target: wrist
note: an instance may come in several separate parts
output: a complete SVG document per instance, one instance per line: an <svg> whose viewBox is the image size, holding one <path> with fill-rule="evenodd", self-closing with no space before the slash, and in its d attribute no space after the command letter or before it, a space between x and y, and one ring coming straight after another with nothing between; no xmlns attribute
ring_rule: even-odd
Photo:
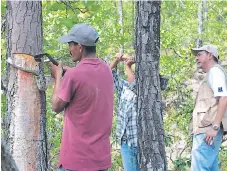
<svg viewBox="0 0 227 171"><path fill-rule="evenodd" d="M216 131L219 131L220 129L220 124L212 124L212 129Z"/></svg>
<svg viewBox="0 0 227 171"><path fill-rule="evenodd" d="M118 62L116 63L120 62L120 59L116 57L115 58L115 62Z"/></svg>
<svg viewBox="0 0 227 171"><path fill-rule="evenodd" d="M131 69L131 65L127 64L126 63L126 67Z"/></svg>

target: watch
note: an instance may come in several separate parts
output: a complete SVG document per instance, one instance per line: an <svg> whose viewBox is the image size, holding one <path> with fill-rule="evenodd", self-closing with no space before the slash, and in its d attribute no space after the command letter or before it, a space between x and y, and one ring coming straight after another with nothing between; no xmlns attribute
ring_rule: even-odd
<svg viewBox="0 0 227 171"><path fill-rule="evenodd" d="M212 125L213 130L218 131L219 131L220 127L217 125Z"/></svg>

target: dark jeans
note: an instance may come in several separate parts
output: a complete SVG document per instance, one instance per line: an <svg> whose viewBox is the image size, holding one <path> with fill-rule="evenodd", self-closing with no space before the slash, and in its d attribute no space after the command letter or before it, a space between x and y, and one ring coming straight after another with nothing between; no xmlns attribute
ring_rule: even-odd
<svg viewBox="0 0 227 171"><path fill-rule="evenodd" d="M62 168L62 167L61 165L59 169L58 167L58 171L77 171L75 170L70 170ZM105 170L97 170L100 171L108 171L108 169L103 169Z"/></svg>

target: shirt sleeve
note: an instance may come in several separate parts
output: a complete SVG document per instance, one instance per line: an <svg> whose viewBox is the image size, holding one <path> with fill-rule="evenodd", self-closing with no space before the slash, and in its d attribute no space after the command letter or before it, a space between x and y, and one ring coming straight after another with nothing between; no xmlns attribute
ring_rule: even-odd
<svg viewBox="0 0 227 171"><path fill-rule="evenodd" d="M70 71L67 71L63 77L60 89L58 93L58 97L61 99L66 102L70 102L72 98L75 93L76 89L76 85L75 82L72 77L72 74L70 74Z"/></svg>
<svg viewBox="0 0 227 171"><path fill-rule="evenodd" d="M134 80L131 84L127 83L129 84L129 89L135 93L136 91L136 80Z"/></svg>
<svg viewBox="0 0 227 171"><path fill-rule="evenodd" d="M113 71L112 72L114 81L114 87L117 91L118 95L120 95L122 91L123 87L123 86L125 83L125 81L121 78L120 77L119 73L118 73L116 68L115 68L111 70Z"/></svg>
<svg viewBox="0 0 227 171"><path fill-rule="evenodd" d="M214 93L214 97L216 97L227 96L227 88L226 79L227 79L225 74L221 69L217 67L213 67L213 69L212 67L209 73L208 81L210 85L210 86Z"/></svg>

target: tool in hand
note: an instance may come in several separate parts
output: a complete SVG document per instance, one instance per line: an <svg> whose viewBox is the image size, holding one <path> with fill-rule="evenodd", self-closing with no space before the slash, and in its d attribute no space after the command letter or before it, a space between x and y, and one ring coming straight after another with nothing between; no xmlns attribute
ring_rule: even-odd
<svg viewBox="0 0 227 171"><path fill-rule="evenodd" d="M42 59L45 55L49 60L47 60L51 62L55 65L58 66L59 65L58 61L55 60L51 55L47 53L43 53L43 54L34 55L35 60L40 62L41 61L41 57ZM66 70L63 68L62 67L63 71L62 76L65 74Z"/></svg>
<svg viewBox="0 0 227 171"><path fill-rule="evenodd" d="M54 65L58 66L59 64L50 54L46 53L42 54L34 55L35 60L39 62L42 60L40 59L44 57L44 56L48 57L49 61L53 63Z"/></svg>

